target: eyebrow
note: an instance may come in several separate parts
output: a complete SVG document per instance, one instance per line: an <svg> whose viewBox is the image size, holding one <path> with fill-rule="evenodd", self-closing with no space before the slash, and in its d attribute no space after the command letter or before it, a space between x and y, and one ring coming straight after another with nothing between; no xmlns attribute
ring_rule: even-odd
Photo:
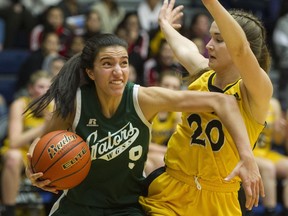
<svg viewBox="0 0 288 216"><path fill-rule="evenodd" d="M101 56L100 61L107 60L114 59L114 57L106 56L103 57L102 58ZM122 58L128 59L128 56L124 55L126 56L122 56L119 58L124 59Z"/></svg>

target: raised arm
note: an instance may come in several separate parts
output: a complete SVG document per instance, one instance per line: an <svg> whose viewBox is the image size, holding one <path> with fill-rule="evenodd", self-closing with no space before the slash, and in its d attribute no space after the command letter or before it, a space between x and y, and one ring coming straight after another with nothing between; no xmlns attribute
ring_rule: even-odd
<svg viewBox="0 0 288 216"><path fill-rule="evenodd" d="M265 121L266 115L269 108L269 102L273 92L272 84L267 74L263 69L267 71L270 69L269 66L270 59L265 39L266 37L264 28L261 23L252 16L247 14L242 14L240 13L231 15L217 0L201 0L214 19L220 31L222 37L231 56L232 60L239 71L244 85L242 89L247 95L251 111L256 120L262 123ZM240 19L246 19L245 24L243 22L243 27ZM239 19L238 23L235 19ZM245 28L245 33L243 29L243 28ZM261 64L261 68L259 63L259 61Z"/></svg>
<svg viewBox="0 0 288 216"><path fill-rule="evenodd" d="M171 0L168 4L168 0L164 0L163 5L159 14L159 24L164 35L179 62L185 67L190 74L193 74L201 69L208 67L208 60L201 55L196 45L192 41L185 37L180 34L176 29L180 28L182 26L177 22L183 15L182 11L183 7L182 4L174 9L175 0Z"/></svg>

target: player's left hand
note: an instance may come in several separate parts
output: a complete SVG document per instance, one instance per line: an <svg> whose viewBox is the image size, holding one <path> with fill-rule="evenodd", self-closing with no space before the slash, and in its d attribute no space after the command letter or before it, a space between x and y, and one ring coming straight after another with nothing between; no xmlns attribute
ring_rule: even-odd
<svg viewBox="0 0 288 216"><path fill-rule="evenodd" d="M246 199L246 203L245 205L247 209L252 210L253 206L257 207L259 202L259 198L260 194L263 198L265 196L264 187L262 179L260 174L259 169L254 158L247 159L249 158L242 160L241 159L234 169L225 179L226 181L230 181L232 179L236 176L240 177L242 181L242 185L245 192Z"/></svg>

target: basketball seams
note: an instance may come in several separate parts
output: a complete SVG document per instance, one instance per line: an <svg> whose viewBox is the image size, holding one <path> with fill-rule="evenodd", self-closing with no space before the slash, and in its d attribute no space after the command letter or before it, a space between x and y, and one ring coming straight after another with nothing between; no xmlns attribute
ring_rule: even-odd
<svg viewBox="0 0 288 216"><path fill-rule="evenodd" d="M58 180L58 182L64 179L74 175L80 172L82 172L82 169L86 168L86 166L89 166L88 169L89 167L87 174L88 174L90 167L90 163L89 162L90 158L88 158L88 159L84 165L76 171L72 173L57 179L51 182L50 185L54 186L53 185L53 183L57 182ZM61 189L63 188L59 188L57 189ZM68 189L70 188L66 188L64 189Z"/></svg>
<svg viewBox="0 0 288 216"><path fill-rule="evenodd" d="M56 131L52 131L44 136L42 136L34 148L31 161L31 167L34 172L42 172L43 174L41 180L47 179L51 180L50 186L56 187L58 190L62 190L69 189L76 186L81 183L88 174L91 166L91 158L89 145L77 134L73 132L65 130L60 130Z"/></svg>
<svg viewBox="0 0 288 216"><path fill-rule="evenodd" d="M41 157L49 144L50 144L51 140L52 140L57 137L57 136L67 132L68 131L62 130L60 132L56 134L48 140L47 144L46 142L44 149L43 147L42 150L37 159L36 163L31 163L34 165L32 167L33 171L37 171L35 170L34 170L38 163ZM36 145L34 150L32 154L32 156L34 152L37 147L37 144L42 140L40 139ZM33 158L35 157L32 157L32 162L33 162ZM48 134L44 135L44 138L46 135Z"/></svg>
<svg viewBox="0 0 288 216"><path fill-rule="evenodd" d="M49 166L47 168L45 171L42 171L44 174L60 160L71 151L77 147L84 142L82 139L81 141L75 144L75 146L74 144L72 148L68 148L70 149L68 150L63 154L62 155L61 157L60 157Z"/></svg>

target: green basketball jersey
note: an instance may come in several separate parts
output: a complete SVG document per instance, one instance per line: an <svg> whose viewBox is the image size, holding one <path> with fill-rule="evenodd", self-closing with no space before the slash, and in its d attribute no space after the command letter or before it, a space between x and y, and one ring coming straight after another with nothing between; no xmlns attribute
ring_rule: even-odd
<svg viewBox="0 0 288 216"><path fill-rule="evenodd" d="M151 125L145 118L138 104L138 86L128 82L125 88L121 102L116 112L110 119L102 115L101 109L106 109L100 105L96 94L95 87L87 85L78 90L76 99L77 103L76 113L73 125L73 130L85 140L89 145L91 152L91 156L92 164L88 175L82 183L74 188L67 191L67 198L77 203L102 208L111 208L138 203L138 198L141 192L142 186L144 165L147 158L148 146L150 141Z"/></svg>

